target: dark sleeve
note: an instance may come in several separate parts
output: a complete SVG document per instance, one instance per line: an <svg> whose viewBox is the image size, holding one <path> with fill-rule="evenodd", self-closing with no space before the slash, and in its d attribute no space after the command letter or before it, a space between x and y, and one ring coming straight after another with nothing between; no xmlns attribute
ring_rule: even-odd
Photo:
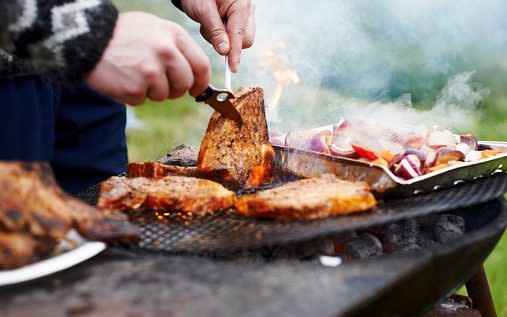
<svg viewBox="0 0 507 317"><path fill-rule="evenodd" d="M179 10L183 11L182 5L181 4L181 0L171 0L174 6L176 6Z"/></svg>
<svg viewBox="0 0 507 317"><path fill-rule="evenodd" d="M0 21L0 48L17 57L29 61L38 71L55 73L60 79L70 82L77 81L86 76L94 67L98 63L112 36L118 15L116 8L109 0L0 0Z"/></svg>

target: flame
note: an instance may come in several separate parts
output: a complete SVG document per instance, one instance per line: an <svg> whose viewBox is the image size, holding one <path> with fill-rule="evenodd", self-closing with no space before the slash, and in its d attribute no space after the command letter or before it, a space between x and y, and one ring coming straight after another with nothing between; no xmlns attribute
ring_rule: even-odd
<svg viewBox="0 0 507 317"><path fill-rule="evenodd" d="M251 171L250 175L244 187L251 188L256 187L262 184L267 182L271 179L272 165L273 158L274 154L274 150L270 144L263 144L261 150L261 157L263 158L262 163L258 165L253 167Z"/></svg>
<svg viewBox="0 0 507 317"><path fill-rule="evenodd" d="M258 52L258 57L261 67L263 68L272 74L276 82L274 91L268 103L268 112L276 114L277 112L280 99L284 90L292 84L297 84L301 81L297 72L291 64L288 56L286 52L286 45L282 42L278 42L270 46L265 48Z"/></svg>

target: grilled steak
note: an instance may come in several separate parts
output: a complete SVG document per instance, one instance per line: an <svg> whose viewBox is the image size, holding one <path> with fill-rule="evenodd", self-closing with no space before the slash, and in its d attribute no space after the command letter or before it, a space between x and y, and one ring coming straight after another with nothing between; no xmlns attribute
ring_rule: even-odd
<svg viewBox="0 0 507 317"><path fill-rule="evenodd" d="M252 188L268 182L271 178L271 174L273 155L273 148L269 143L269 139L264 107L263 92L262 88L238 89L232 102L241 115L244 123L240 125L234 121L221 116L218 112L214 113L210 121L200 149L198 160L198 168L199 172L211 178L220 179L233 186Z"/></svg>
<svg viewBox="0 0 507 317"><path fill-rule="evenodd" d="M0 267L12 267L25 264L32 260L50 253L58 241L64 237L74 225L80 234L89 239L110 241L123 239L138 240L137 228L126 221L119 219L117 215L112 215L88 205L64 193L58 186L52 175L50 168L44 164L35 163L1 162L0 167L0 237L0 254L12 253L13 258L0 257Z"/></svg>
<svg viewBox="0 0 507 317"><path fill-rule="evenodd" d="M286 219L313 219L365 211L369 210L375 207L376 201L374 197L370 192L368 186L364 183L356 183L340 180L333 175L329 174L324 175L316 178L305 179L285 184L279 187L240 197L236 203L236 207L239 213L250 216L256 216L269 218Z"/></svg>
<svg viewBox="0 0 507 317"><path fill-rule="evenodd" d="M33 257L35 256L36 243L31 235L23 233L10 233L0 232L0 269L8 269L18 267L31 262Z"/></svg>
<svg viewBox="0 0 507 317"><path fill-rule="evenodd" d="M159 163L153 162L143 162L141 163L129 163L127 171L127 177L131 178L140 177L154 178L158 178L170 175L175 176L179 176L198 177L199 173L196 166L192 167L171 165L167 165Z"/></svg>
<svg viewBox="0 0 507 317"><path fill-rule="evenodd" d="M120 210L133 210L178 211L192 212L199 216L211 213L224 208L228 208L234 205L236 195L221 185L212 181L195 178L179 176L166 176L161 178L135 178L113 177L101 184L100 193L100 197L97 205L101 208Z"/></svg>

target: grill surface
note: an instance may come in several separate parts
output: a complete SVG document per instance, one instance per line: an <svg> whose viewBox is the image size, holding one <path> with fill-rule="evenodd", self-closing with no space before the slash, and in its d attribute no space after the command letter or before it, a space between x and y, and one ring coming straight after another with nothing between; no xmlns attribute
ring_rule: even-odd
<svg viewBox="0 0 507 317"><path fill-rule="evenodd" d="M137 213L131 217L131 221L139 225L142 233L142 239L138 246L146 250L176 253L194 253L227 252L273 246L304 241L324 236L338 234L404 219L422 216L447 210L471 206L500 197L507 189L507 174L498 174L493 176L470 183L459 185L452 188L414 197L387 201L379 206L375 211L362 214L337 217L308 221L273 221L244 217L230 210L203 217L193 217L186 214L174 212L159 213L149 212ZM82 194L82 198L91 203L95 203L98 197L98 186L94 186Z"/></svg>

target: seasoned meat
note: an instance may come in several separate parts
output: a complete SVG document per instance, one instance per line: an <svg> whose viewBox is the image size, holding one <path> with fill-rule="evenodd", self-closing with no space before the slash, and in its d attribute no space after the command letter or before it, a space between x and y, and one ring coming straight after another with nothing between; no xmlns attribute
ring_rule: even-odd
<svg viewBox="0 0 507 317"><path fill-rule="evenodd" d="M137 240L139 236L137 228L124 219L118 219L119 215L114 215L107 211L102 211L86 204L64 193L58 186L50 170L46 164L34 163L0 162L0 231L4 239L1 248L6 252L16 251L15 255L19 254L19 258L13 259L0 258L0 267L4 266L21 265L27 263L28 256L22 254L31 252L31 259L49 254L59 240L63 238L73 226L85 237L92 240L102 240L106 241L119 240ZM26 243L26 247L20 249L18 243ZM10 245L8 236L14 237Z"/></svg>
<svg viewBox="0 0 507 317"><path fill-rule="evenodd" d="M97 206L101 208L120 210L144 210L167 211L173 210L178 211L192 212L199 216L215 212L221 209L233 206L235 201L235 194L225 188L221 185L212 181L195 178L179 176L166 176L161 178L136 178L112 177L101 184L100 193L100 197Z"/></svg>
<svg viewBox="0 0 507 317"><path fill-rule="evenodd" d="M340 180L333 175L329 174L315 178L306 179L293 182L271 189L240 197L236 203L236 207L239 213L250 216L256 216L269 218L286 219L313 219L341 215L370 210L376 206L376 200L365 183L356 183Z"/></svg>
<svg viewBox="0 0 507 317"><path fill-rule="evenodd" d="M0 269L12 269L26 264L32 262L35 257L36 259L36 243L34 239L30 234L14 232L12 233L8 233L0 231Z"/></svg>
<svg viewBox="0 0 507 317"><path fill-rule="evenodd" d="M170 175L179 176L198 177L199 173L196 167L191 167L171 165L167 165L159 163L153 162L146 162L138 163L134 162L128 164L127 177L131 178L140 177L154 178L158 178Z"/></svg>
<svg viewBox="0 0 507 317"><path fill-rule="evenodd" d="M269 182L271 178L273 154L273 148L269 143L269 139L264 107L263 92L262 88L238 89L232 102L239 112L244 122L240 125L234 121L226 118L215 112L210 121L200 149L198 160L198 169L202 174L209 175L210 178L219 179L232 186L252 188Z"/></svg>

